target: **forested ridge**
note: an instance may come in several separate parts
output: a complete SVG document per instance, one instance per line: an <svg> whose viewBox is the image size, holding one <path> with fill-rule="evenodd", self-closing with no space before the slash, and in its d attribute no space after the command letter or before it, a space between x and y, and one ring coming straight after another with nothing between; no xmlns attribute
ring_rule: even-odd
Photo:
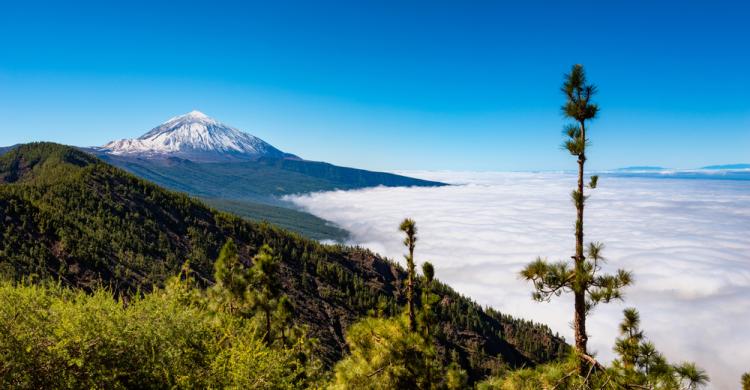
<svg viewBox="0 0 750 390"><path fill-rule="evenodd" d="M158 290L189 261L190 272L197 288L205 289L214 285L214 261L219 257L222 246L230 239L237 244L238 260L249 267L263 245L270 246L280 259L279 279L294 309L295 322L306 327L310 338L317 340L316 355L328 368L346 354L345 330L358 319L366 316L385 317L397 316L405 302L405 269L363 248L325 245L263 223L255 223L215 210L188 196L165 190L73 148L50 143L35 143L20 146L0 157L0 220L4 221L0 237L0 271L4 280L30 282L51 280L74 289L100 293L102 286L115 297L129 301L144 293ZM453 360L467 371L470 381L511 368L529 366L559 358L568 350L567 345L544 325L514 318L480 306L435 280L430 289L438 298L434 308L437 355ZM415 295L419 306L424 284L420 277L415 284Z"/></svg>
<svg viewBox="0 0 750 390"><path fill-rule="evenodd" d="M298 209L289 202L281 200L281 196L324 191L345 190L381 186L441 186L446 184L388 173L336 166L328 163L291 158L264 157L247 161L217 162L194 161L179 157L114 155L97 148L85 148L81 150L94 154L106 162L166 188L187 193L205 199L212 207L257 221L265 220L284 228L315 239L342 242L348 237L348 233L319 218Z"/></svg>

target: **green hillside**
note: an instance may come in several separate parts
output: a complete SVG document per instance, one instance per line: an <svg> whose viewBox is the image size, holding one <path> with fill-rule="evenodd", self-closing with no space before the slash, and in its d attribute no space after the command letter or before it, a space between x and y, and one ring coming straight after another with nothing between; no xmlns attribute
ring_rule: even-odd
<svg viewBox="0 0 750 390"><path fill-rule="evenodd" d="M344 330L357 319L372 313L394 314L403 305L405 272L397 264L361 248L325 245L264 223L253 223L233 215L217 211L186 195L167 191L76 149L51 143L37 143L20 146L0 157L0 220L5 221L0 236L0 274L7 279L33 278L59 280L62 284L90 291L102 283L124 296L161 286L167 278L178 273L184 261L188 260L199 285L212 285L214 262L222 245L231 237L237 244L241 261L248 264L263 244L269 244L280 256L284 290L294 304L297 322L309 326L311 335L319 340L320 355L327 364L332 364L345 353ZM455 352L472 377L477 378L507 366L518 367L557 358L567 347L563 340L552 334L546 326L514 318L483 308L438 282L433 291L440 297L435 309L444 349Z"/></svg>
<svg viewBox="0 0 750 390"><path fill-rule="evenodd" d="M96 155L109 163L166 188L187 193L191 195L207 199L210 206L256 221L266 221L314 239L343 242L348 236L347 232L334 226L329 222L297 209L291 203L282 201L280 196L321 191L356 189L377 186L441 186L446 184L391 174L336 166L328 163L291 159L264 158L254 161L215 163L195 162L180 158L147 159L103 154L95 150L83 149Z"/></svg>

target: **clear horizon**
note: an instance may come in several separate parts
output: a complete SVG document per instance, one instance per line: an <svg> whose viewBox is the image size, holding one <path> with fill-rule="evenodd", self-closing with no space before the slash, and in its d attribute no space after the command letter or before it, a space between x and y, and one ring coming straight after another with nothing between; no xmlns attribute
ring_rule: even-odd
<svg viewBox="0 0 750 390"><path fill-rule="evenodd" d="M369 2L359 4L284 2L269 4L216 3L209 6L188 2L179 7L135 1L119 7L97 2L69 4L8 4L0 18L0 116L0 146L43 140L79 146L97 146L115 139L136 137L173 116L196 109L303 158L374 170L425 170L522 171L574 169L574 162L559 149L564 121L558 109L564 100L558 88L571 64L584 63L590 80L599 86L600 117L591 124L590 169L610 169L636 165L654 165L677 168L750 162L750 52L746 43L748 4L721 1L710 3L615 3L577 2L575 7L547 1L516 4L403 3L398 5ZM581 12L585 21L570 38L565 34ZM569 43L584 38L585 47Z"/></svg>

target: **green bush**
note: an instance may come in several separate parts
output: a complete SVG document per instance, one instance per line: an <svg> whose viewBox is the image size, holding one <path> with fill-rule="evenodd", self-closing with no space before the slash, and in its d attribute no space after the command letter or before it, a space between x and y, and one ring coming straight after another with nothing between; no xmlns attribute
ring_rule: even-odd
<svg viewBox="0 0 750 390"><path fill-rule="evenodd" d="M158 290L128 302L113 299L110 291L100 288L89 294L54 285L15 284L11 282L0 282L0 388L297 388L309 386L311 378L304 377L305 366L298 347L269 348L265 345L254 321L207 309L201 292L176 279L163 290Z"/></svg>

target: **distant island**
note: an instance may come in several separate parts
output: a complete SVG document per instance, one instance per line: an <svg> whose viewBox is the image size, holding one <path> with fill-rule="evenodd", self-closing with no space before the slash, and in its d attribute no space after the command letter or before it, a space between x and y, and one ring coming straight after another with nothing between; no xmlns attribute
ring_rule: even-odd
<svg viewBox="0 0 750 390"><path fill-rule="evenodd" d="M616 171L655 171L667 169L667 168L662 167L658 166L628 166L630 167L625 167L616 169Z"/></svg>
<svg viewBox="0 0 750 390"><path fill-rule="evenodd" d="M750 169L750 164L744 163L738 163L740 164L735 164L715 165L705 166L700 169L704 169L715 170L719 170L726 169L724 170L733 169Z"/></svg>
<svg viewBox="0 0 750 390"><path fill-rule="evenodd" d="M676 169L681 171L690 170L729 170L746 169L750 169L750 164L746 163L738 163L736 164L710 165L692 169ZM670 168L659 166L628 166L630 167L625 167L614 169L614 171L621 172L646 171L657 171L670 170L674 168Z"/></svg>

